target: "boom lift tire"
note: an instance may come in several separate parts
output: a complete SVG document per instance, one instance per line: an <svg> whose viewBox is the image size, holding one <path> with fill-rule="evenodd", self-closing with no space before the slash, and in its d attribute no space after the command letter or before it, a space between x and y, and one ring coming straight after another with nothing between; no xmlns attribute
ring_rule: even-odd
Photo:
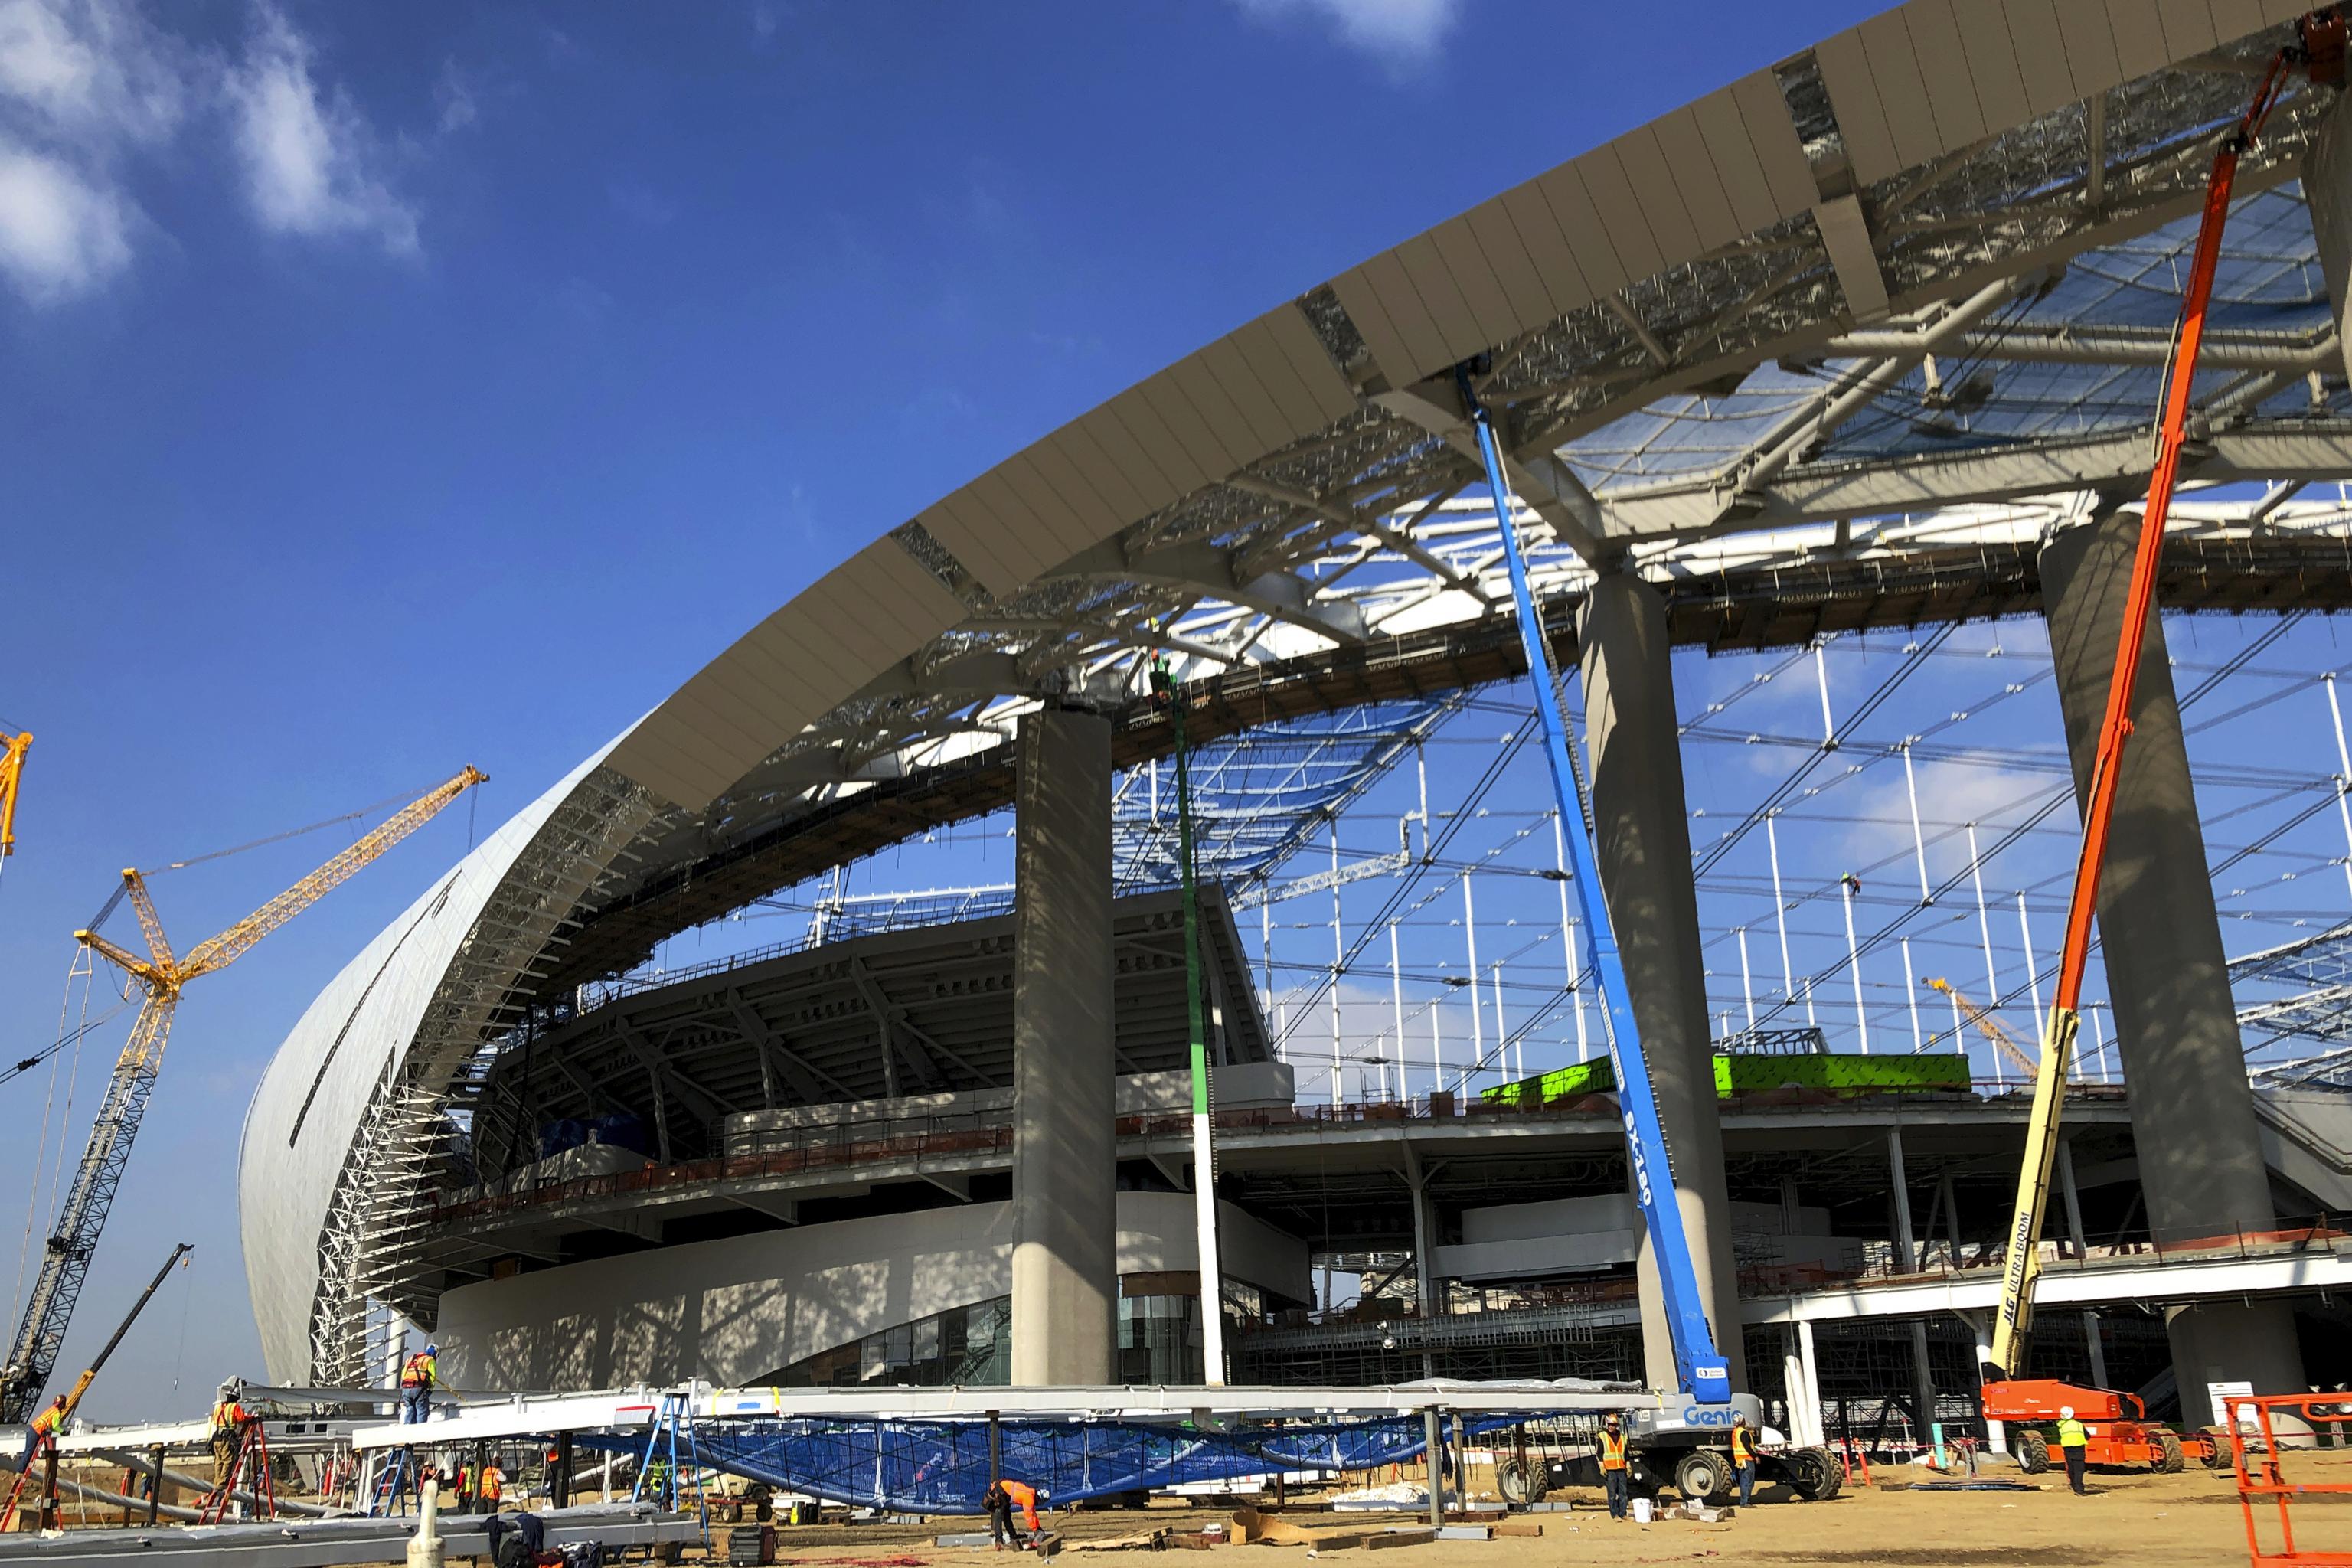
<svg viewBox="0 0 2352 1568"><path fill-rule="evenodd" d="M2047 1440L2042 1433L2029 1429L2017 1434L2014 1442L2015 1456L2022 1471L2028 1474L2046 1473L2050 1467L2050 1453Z"/></svg>
<svg viewBox="0 0 2352 1568"><path fill-rule="evenodd" d="M2157 1473L2177 1474L2184 1471L2186 1463L2183 1446L2179 1436L2168 1429L2158 1428L2153 1436L2158 1453L2153 1468Z"/></svg>
<svg viewBox="0 0 2352 1568"><path fill-rule="evenodd" d="M1719 1451L1707 1447L1697 1447L1688 1451L1677 1464L1674 1472L1675 1489L1685 1500L1701 1503L1729 1493L1735 1478L1727 1458Z"/></svg>
<svg viewBox="0 0 2352 1568"><path fill-rule="evenodd" d="M2226 1470L2232 1468L2231 1436L2227 1430L2220 1426L2207 1426L2201 1430L2209 1441L2203 1452L2202 1460L2207 1468L2214 1470Z"/></svg>
<svg viewBox="0 0 2352 1568"><path fill-rule="evenodd" d="M1517 1458L1504 1458L1496 1466L1496 1490L1507 1506L1521 1507L1542 1500L1548 1490L1540 1468Z"/></svg>
<svg viewBox="0 0 2352 1568"><path fill-rule="evenodd" d="M1810 1502L1830 1500L1839 1495L1843 1489L1843 1474L1842 1468L1827 1450L1816 1447L1790 1451L1781 1457L1782 1467L1787 1473L1791 1489L1800 1500Z"/></svg>

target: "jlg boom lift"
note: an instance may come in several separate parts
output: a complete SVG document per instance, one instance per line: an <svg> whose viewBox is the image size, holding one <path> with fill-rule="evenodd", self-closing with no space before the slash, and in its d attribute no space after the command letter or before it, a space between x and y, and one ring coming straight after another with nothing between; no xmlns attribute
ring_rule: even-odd
<svg viewBox="0 0 2352 1568"><path fill-rule="evenodd" d="M2180 1467L2182 1444L2164 1442L2141 1422L2124 1416L2125 1394L2011 1376L2024 1369L2040 1261L2039 1247L2056 1147L2064 1081L2080 1022L2078 1010L2094 918L2148 619L2154 611L2166 521L2180 473L2192 389L2238 164L2255 142L2297 68L2317 83L2340 87L2344 79L2347 26L2334 6L2305 16L2296 25L2297 39L2273 56L2242 118L2223 137L2214 155L2162 402L2156 452L2087 797L2057 982L2044 1023L2034 1094L1982 1395L1985 1417L1999 1421L2050 1420L2063 1403L2092 1424L2090 1462ZM2035 1433L2021 1448L2021 1458L2047 1452Z"/></svg>

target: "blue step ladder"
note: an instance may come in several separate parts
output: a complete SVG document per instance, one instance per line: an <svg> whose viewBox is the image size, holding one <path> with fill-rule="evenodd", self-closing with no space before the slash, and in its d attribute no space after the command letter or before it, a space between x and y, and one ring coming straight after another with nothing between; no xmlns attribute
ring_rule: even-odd
<svg viewBox="0 0 2352 1568"><path fill-rule="evenodd" d="M695 1496L703 1544L708 1552L710 1537L707 1501L700 1478L702 1468L693 1412L694 1391L690 1386L686 1392L664 1392L638 1468L631 1496L634 1501L646 1498L648 1479L657 1459L665 1464L654 1500L667 1511L679 1511L684 1463L696 1473Z"/></svg>
<svg viewBox="0 0 2352 1568"><path fill-rule="evenodd" d="M415 1500L421 1508L421 1500L417 1493L414 1451L412 1447L403 1447L390 1452L371 1487L369 1500L362 1512L365 1517L390 1517L396 1508L404 1514L410 1510L405 1505L408 1500Z"/></svg>

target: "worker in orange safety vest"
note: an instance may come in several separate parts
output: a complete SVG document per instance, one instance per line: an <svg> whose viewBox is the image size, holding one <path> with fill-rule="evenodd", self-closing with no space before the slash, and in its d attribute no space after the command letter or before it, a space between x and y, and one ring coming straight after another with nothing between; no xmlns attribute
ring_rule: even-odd
<svg viewBox="0 0 2352 1568"><path fill-rule="evenodd" d="M1620 1521L1628 1517L1628 1466L1626 1438L1618 1415L1612 1411L1605 1418L1596 1447L1611 1518Z"/></svg>
<svg viewBox="0 0 2352 1568"><path fill-rule="evenodd" d="M437 1381L437 1344L428 1343L424 1352L410 1355L403 1365L400 1381L401 1424L420 1424L428 1420L430 1394Z"/></svg>
<svg viewBox="0 0 2352 1568"><path fill-rule="evenodd" d="M1015 1547L1025 1547L1031 1543L1013 1524L1011 1512L1016 1505L1023 1510L1023 1522L1033 1539L1041 1529L1036 1510L1040 1493L1024 1482L1002 1478L992 1484L982 1500L990 1517L992 1535L995 1549L1002 1550L1009 1538Z"/></svg>
<svg viewBox="0 0 2352 1568"><path fill-rule="evenodd" d="M56 1434L61 1426L65 1412L65 1395L57 1395L49 1406L43 1409L28 1426L20 1467L29 1461L43 1437Z"/></svg>

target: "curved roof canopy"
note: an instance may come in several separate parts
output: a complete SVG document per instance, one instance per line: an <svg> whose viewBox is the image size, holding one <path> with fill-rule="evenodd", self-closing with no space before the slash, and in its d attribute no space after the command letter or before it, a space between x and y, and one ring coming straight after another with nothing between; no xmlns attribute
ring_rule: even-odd
<svg viewBox="0 0 2352 1568"><path fill-rule="evenodd" d="M273 1377L328 1383L363 1372L371 1299L428 1313L436 1288L409 1268L413 1214L451 1090L532 1002L637 963L657 941L846 859L1009 800L1008 740L1020 711L1051 697L1110 712L1122 764L1163 752L1167 729L1139 699L1145 657L1166 652L1212 733L1373 701L1411 702L1519 672L1506 584L1452 368L1477 360L1476 395L1499 414L1546 599L1567 606L1597 570L1633 568L1666 587L1676 638L1727 647L1803 641L1824 629L2031 608L2038 535L2145 484L2148 421L2211 148L2301 5L2255 0L1915 0L1576 158L1275 309L1045 437L884 535L758 626L457 868L321 994L264 1075L240 1156L248 1268ZM2305 603L2352 599L2341 541L2297 534L2288 486L2352 473L2352 404L2299 173L2335 95L2296 88L2244 167L2198 396L2201 484L2270 480L2263 500L2182 510L2170 587L2197 603L2258 603L2262 574L2292 574Z"/></svg>

